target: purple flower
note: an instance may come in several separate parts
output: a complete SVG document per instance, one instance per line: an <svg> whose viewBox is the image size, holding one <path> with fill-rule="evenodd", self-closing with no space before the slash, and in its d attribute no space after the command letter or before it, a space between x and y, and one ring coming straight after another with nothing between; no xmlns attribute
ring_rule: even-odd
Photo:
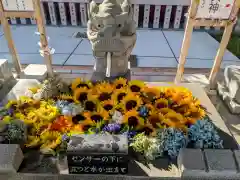
<svg viewBox="0 0 240 180"><path fill-rule="evenodd" d="M9 108L7 113L8 113L9 116L12 116L14 112L14 109L13 108Z"/></svg>
<svg viewBox="0 0 240 180"><path fill-rule="evenodd" d="M105 131L111 133L115 133L120 131L121 127L121 125L116 123L110 123L112 124L108 124L104 126L103 131Z"/></svg>
<svg viewBox="0 0 240 180"><path fill-rule="evenodd" d="M65 134L62 136L62 141L68 141L69 140L69 136Z"/></svg>
<svg viewBox="0 0 240 180"><path fill-rule="evenodd" d="M136 131L135 131L127 131L122 134L128 135L127 136L130 143L132 139L137 133Z"/></svg>

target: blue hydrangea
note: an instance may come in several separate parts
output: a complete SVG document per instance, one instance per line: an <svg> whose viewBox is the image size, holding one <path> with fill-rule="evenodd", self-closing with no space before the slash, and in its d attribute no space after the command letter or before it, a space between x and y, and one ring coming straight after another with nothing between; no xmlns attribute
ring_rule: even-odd
<svg viewBox="0 0 240 180"><path fill-rule="evenodd" d="M177 129L173 128L166 128L161 134L159 139L161 144L161 146L160 146L163 152L166 152L170 157L171 158L175 158L178 156L180 149L186 147L188 142L186 137L183 133L183 132Z"/></svg>
<svg viewBox="0 0 240 180"><path fill-rule="evenodd" d="M56 105L56 107L60 110L61 114L70 116L74 116L80 113L82 113L82 112L84 109L81 104L69 103L68 101L64 100L58 100L55 105Z"/></svg>
<svg viewBox="0 0 240 180"><path fill-rule="evenodd" d="M64 100L57 100L55 105L58 109L63 110L61 109L65 107L70 103L68 101Z"/></svg>
<svg viewBox="0 0 240 180"><path fill-rule="evenodd" d="M214 148L219 149L223 148L223 142L217 132L210 120L206 119L204 120L199 120L193 125L189 128L188 133L188 138L191 142L195 148Z"/></svg>
<svg viewBox="0 0 240 180"><path fill-rule="evenodd" d="M116 123L111 123L106 125L105 125L102 130L110 133L116 133L120 131L121 127L121 125Z"/></svg>
<svg viewBox="0 0 240 180"><path fill-rule="evenodd" d="M141 106L139 109L139 115L143 117L147 117L148 115L149 110L148 109L146 106Z"/></svg>
<svg viewBox="0 0 240 180"><path fill-rule="evenodd" d="M137 135L137 132L135 131L126 131L121 134L123 134L127 135L128 139L128 142L131 143L132 142L135 135Z"/></svg>

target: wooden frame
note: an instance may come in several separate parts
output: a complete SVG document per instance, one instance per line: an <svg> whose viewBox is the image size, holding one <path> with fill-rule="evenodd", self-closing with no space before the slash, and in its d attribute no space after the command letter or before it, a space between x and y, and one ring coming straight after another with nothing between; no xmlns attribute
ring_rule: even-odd
<svg viewBox="0 0 240 180"><path fill-rule="evenodd" d="M192 34L194 26L206 26L211 27L209 26L220 27L225 27L225 30L218 50L214 61L214 64L211 71L209 78L210 88L214 90L216 83L216 77L219 70L221 66L222 59L233 30L234 25L236 22L236 20L239 8L237 2L239 0L235 0L235 3L232 10L229 20L210 20L202 19L200 20L195 18L197 11L198 6L197 1L198 0L191 0L191 3L187 20L186 27L182 44L177 73L175 79L175 83L179 83L182 79L183 74L184 72L184 68L188 51L190 44Z"/></svg>
<svg viewBox="0 0 240 180"><path fill-rule="evenodd" d="M39 34L40 32L40 40L42 47L40 48L44 51L46 51L48 47L48 42L47 42L45 26L43 21L40 0L31 0L33 1L34 11L10 11L4 10L4 6L3 5L2 0L0 0L0 20L2 24L5 38L6 38L8 44L9 50L12 56L13 64L16 70L18 76L20 76L20 75L22 71L21 64L19 60L19 56L18 56L14 42L12 37L10 25L9 24L7 18L15 17L26 18L35 18L37 23L38 29ZM49 76L53 76L52 62L52 58L50 53L44 53L44 58L47 69L48 74Z"/></svg>

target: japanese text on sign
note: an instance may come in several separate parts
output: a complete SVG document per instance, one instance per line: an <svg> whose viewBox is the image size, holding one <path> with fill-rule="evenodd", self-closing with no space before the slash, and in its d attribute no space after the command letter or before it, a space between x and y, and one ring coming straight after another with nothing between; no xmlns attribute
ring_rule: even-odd
<svg viewBox="0 0 240 180"><path fill-rule="evenodd" d="M110 155L106 156L85 156L75 155L77 156L72 156L72 161L76 163L94 163L92 162L97 163L95 162L102 163L119 163L123 161L123 157L119 156L113 156L115 155L109 156Z"/></svg>
<svg viewBox="0 0 240 180"><path fill-rule="evenodd" d="M196 16L197 20L198 18L211 19L229 19L235 0L200 0L198 7L198 8Z"/></svg>
<svg viewBox="0 0 240 180"><path fill-rule="evenodd" d="M32 11L34 10L33 5L33 0L2 0L3 7L5 11Z"/></svg>
<svg viewBox="0 0 240 180"><path fill-rule="evenodd" d="M110 174L119 174L117 173L126 174L127 172L127 168L123 167L107 167L91 166L81 166L75 167L75 166L73 167L69 167L69 172L73 174L79 174L83 173L82 174L86 173L91 174L99 174L103 173Z"/></svg>

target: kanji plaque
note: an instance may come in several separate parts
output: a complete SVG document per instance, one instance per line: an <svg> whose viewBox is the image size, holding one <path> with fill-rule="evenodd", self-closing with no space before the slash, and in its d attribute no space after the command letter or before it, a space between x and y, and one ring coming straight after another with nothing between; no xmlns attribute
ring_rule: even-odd
<svg viewBox="0 0 240 180"><path fill-rule="evenodd" d="M33 5L33 0L2 0L3 7L5 11L32 11L34 10Z"/></svg>
<svg viewBox="0 0 240 180"><path fill-rule="evenodd" d="M196 15L196 19L202 18L205 19L225 19L223 20L229 19L230 15L232 11L235 0L199 0L199 3Z"/></svg>

